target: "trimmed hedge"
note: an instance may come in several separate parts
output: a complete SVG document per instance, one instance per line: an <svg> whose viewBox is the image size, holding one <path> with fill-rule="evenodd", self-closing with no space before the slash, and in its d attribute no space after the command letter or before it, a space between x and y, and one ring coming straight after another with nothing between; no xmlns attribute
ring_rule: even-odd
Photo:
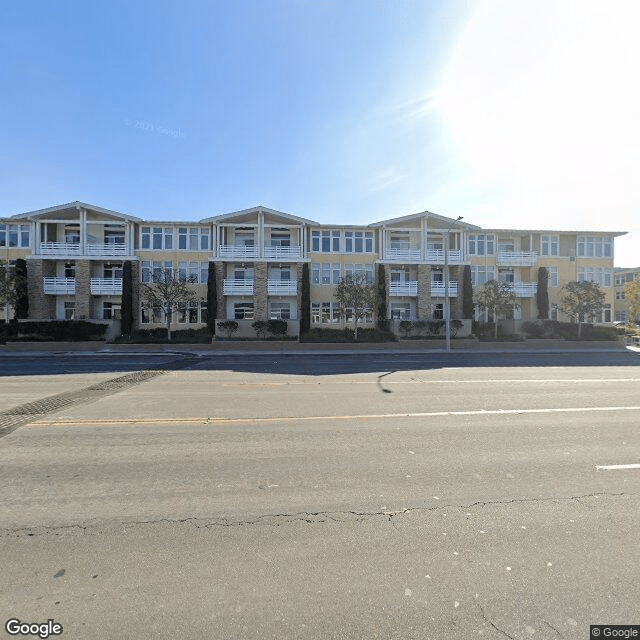
<svg viewBox="0 0 640 640"><path fill-rule="evenodd" d="M203 327L198 329L172 330L171 334L172 338L171 342L167 342L167 332L166 328L159 328L138 330L129 338L122 335L114 340L115 343L148 344L173 344L177 343L190 344L211 343L211 336L208 327Z"/></svg>
<svg viewBox="0 0 640 640"><path fill-rule="evenodd" d="M300 342L307 343L355 343L354 335L354 331L348 328L344 329L333 329L314 327L300 337ZM366 342L394 342L398 340L392 332L381 330L377 328L359 328L357 343Z"/></svg>
<svg viewBox="0 0 640 640"><path fill-rule="evenodd" d="M613 341L617 339L618 332L615 327L603 326L598 326L586 323L582 324L581 335L578 339L578 327L577 323L562 322L549 320L544 320L536 322L523 322L521 329L528 338L539 338L594 341Z"/></svg>
<svg viewBox="0 0 640 640"><path fill-rule="evenodd" d="M81 320L58 320L45 322L34 321L22 322L18 324L18 335L15 339L19 341L96 341L104 340L104 336L108 327L108 324L101 324L93 323Z"/></svg>

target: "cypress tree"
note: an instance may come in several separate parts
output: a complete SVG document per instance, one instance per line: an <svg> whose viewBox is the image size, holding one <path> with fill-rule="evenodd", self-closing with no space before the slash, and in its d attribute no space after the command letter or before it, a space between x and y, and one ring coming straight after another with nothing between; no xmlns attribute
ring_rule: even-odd
<svg viewBox="0 0 640 640"><path fill-rule="evenodd" d="M536 300L538 311L538 319L547 319L549 315L548 276L548 270L544 267L540 267L538 270L538 279L536 296Z"/></svg>
<svg viewBox="0 0 640 640"><path fill-rule="evenodd" d="M474 310L473 301L473 289L471 277L471 269L469 265L465 265L463 271L462 294L462 308L463 318L468 319L472 319Z"/></svg>
<svg viewBox="0 0 640 640"><path fill-rule="evenodd" d="M29 314L28 284L27 277L27 265L25 260L20 258L16 260L15 269L15 292L16 296L15 301L15 319L27 319Z"/></svg>
<svg viewBox="0 0 640 640"><path fill-rule="evenodd" d="M383 264L379 264L378 269L378 281L377 285L378 291L378 298L377 321L378 328L382 330L387 330L389 324L387 316L386 276L385 269Z"/></svg>
<svg viewBox="0 0 640 640"><path fill-rule="evenodd" d="M215 334L215 326L217 315L217 287L215 263L210 261L208 265L207 296L207 326L209 331L212 336Z"/></svg>
<svg viewBox="0 0 640 640"><path fill-rule="evenodd" d="M133 294L132 261L124 261L123 266L123 276L121 306L121 334L125 336L129 336L133 333L134 321Z"/></svg>
<svg viewBox="0 0 640 640"><path fill-rule="evenodd" d="M300 332L301 335L308 332L311 326L311 313L310 290L310 280L309 267L308 263L304 263L302 269L301 296Z"/></svg>

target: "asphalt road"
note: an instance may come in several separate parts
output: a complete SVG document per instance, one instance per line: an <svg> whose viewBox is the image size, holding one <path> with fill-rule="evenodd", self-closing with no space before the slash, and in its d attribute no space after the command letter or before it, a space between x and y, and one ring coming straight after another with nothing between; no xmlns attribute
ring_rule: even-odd
<svg viewBox="0 0 640 640"><path fill-rule="evenodd" d="M124 376L135 360L96 358L87 372L87 357L26 361L0 381L0 402L29 421L0 438L0 567L0 615L37 623L52 618L64 626L63 638L589 638L590 623L640 624L640 468L640 422L640 357L636 354L516 354L415 356L160 357L143 365L167 370L144 381ZM54 398L71 390L77 395L52 412L37 398Z"/></svg>

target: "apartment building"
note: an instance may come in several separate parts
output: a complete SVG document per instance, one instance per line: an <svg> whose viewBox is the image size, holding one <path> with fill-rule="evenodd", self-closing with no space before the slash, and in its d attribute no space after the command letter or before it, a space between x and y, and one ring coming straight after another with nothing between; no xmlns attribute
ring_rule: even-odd
<svg viewBox="0 0 640 640"><path fill-rule="evenodd" d="M615 313L614 317L616 322L622 322L626 323L630 320L640 323L640 316L636 318L630 318L629 302L625 298L625 287L627 283L635 281L640 281L640 267L634 268L617 268L614 270L615 288L615 298L614 307Z"/></svg>
<svg viewBox="0 0 640 640"><path fill-rule="evenodd" d="M548 269L551 318L563 319L552 305L559 303L561 285L572 280L592 280L601 285L607 300L599 322L612 322L615 298L614 277L614 239L625 232L489 229L428 212L388 219L366 225L324 224L261 206L191 222L146 220L80 202L76 202L0 219L0 262L11 264L21 257L27 261L30 315L34 319L92 319L118 322L124 261L131 261L136 282L149 282L160 269L168 269L191 280L201 302L178 310L172 320L175 329L203 326L207 319L206 298L209 263L214 262L218 299L218 320L237 319L244 334L251 335L250 324L257 319L287 319L293 336L298 332L301 307L302 264L309 264L312 325L342 327L351 319L340 312L334 297L335 287L343 277L359 273L374 283L382 264L385 274L388 317L395 321L414 319L442 319L448 294L452 318L462 317L462 283L464 266L469 265L474 288L491 279L509 282L519 301L513 312L514 320L537 318L536 295L539 267ZM139 328L151 328L165 323L160 309L146 309L136 296ZM364 323L374 324L373 314ZM477 319L487 315L476 310Z"/></svg>

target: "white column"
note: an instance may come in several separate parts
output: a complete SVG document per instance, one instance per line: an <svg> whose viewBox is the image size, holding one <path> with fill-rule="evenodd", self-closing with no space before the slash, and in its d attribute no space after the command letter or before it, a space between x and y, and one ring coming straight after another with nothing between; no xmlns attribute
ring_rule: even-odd
<svg viewBox="0 0 640 640"><path fill-rule="evenodd" d="M86 233L86 210L82 207L80 210L80 255L83 256L85 255Z"/></svg>
<svg viewBox="0 0 640 640"><path fill-rule="evenodd" d="M258 218L258 230L259 252L259 256L262 258L264 255L264 213L261 211L259 211Z"/></svg>

